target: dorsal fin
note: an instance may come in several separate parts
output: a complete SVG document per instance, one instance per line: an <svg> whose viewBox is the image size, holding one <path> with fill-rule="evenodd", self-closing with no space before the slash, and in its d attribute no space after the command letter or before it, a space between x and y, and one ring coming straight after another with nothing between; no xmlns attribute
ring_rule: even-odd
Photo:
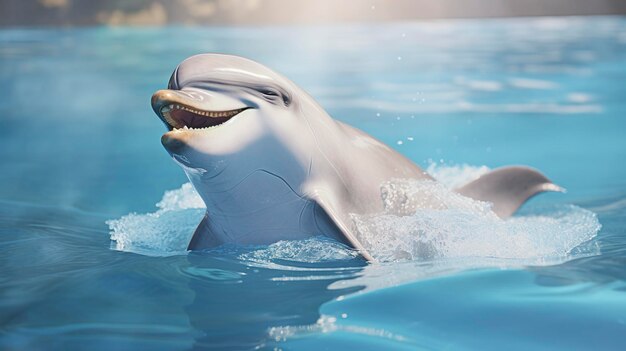
<svg viewBox="0 0 626 351"><path fill-rule="evenodd" d="M493 203L493 211L502 218L506 218L510 216L525 202L531 197L539 193L547 191L565 192L564 189L554 184L542 174L536 170L528 167L520 166L510 166L496 169L488 173L456 190L460 194L477 200L486 201Z"/></svg>

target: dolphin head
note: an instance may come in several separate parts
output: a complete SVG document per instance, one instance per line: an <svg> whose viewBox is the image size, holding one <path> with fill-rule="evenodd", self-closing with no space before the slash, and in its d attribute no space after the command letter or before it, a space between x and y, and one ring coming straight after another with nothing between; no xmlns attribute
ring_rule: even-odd
<svg viewBox="0 0 626 351"><path fill-rule="evenodd" d="M176 68L171 77L167 89L156 91L152 97L152 108L168 129L161 139L163 145L176 162L180 164L191 179L195 175L201 175L204 180L213 178L229 167L228 178L236 181L258 169L276 173L282 177L300 165L307 165L309 161L307 154L313 138L308 130L305 114L301 113L304 105L313 100L288 79L260 64L242 57L218 54L201 54L186 59Z"/></svg>
<svg viewBox="0 0 626 351"><path fill-rule="evenodd" d="M254 61L235 56L215 54L203 54L190 57L182 62L172 74L167 89L155 92L152 97L152 108L169 130L162 138L163 145L171 154L182 156L190 146L208 154L235 151L260 132L259 127L268 122L268 116L288 112L292 104L291 82Z"/></svg>

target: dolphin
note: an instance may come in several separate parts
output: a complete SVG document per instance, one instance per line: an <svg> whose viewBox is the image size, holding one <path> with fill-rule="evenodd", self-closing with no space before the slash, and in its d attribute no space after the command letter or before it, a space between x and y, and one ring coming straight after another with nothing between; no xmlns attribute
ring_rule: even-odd
<svg viewBox="0 0 626 351"><path fill-rule="evenodd" d="M257 62L237 56L218 54L201 54L188 58L178 65L171 77L167 89L155 92L152 97L152 108L168 129L160 141L171 156L182 168L206 205L206 214L196 229L188 246L189 250L205 249L227 243L248 245L267 244L282 240L300 239L322 234L340 241L356 249L367 261L375 260L360 241L351 215L382 212L381 184L392 179L435 180L407 158L363 131L334 119L308 94L290 80ZM516 166L496 169L455 190L458 194L493 203L493 211L502 218L509 217L529 198L540 192L563 190L539 172L529 167ZM437 200L423 198L424 203Z"/></svg>

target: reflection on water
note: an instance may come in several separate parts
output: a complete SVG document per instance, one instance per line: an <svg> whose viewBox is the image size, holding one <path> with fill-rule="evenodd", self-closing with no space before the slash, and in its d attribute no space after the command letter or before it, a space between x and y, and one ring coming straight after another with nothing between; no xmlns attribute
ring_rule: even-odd
<svg viewBox="0 0 626 351"><path fill-rule="evenodd" d="M332 300L341 295L356 292L359 288L331 290L325 288L331 283L343 278L353 276L359 269L360 263L352 268L313 265L299 269L280 269L275 266L265 267L258 265L246 266L245 261L240 262L227 258L220 260L208 260L205 254L191 254L187 257L195 272L211 270L211 276L194 275L189 282L189 287L195 294L194 301L184 308L190 318L191 326L203 332L194 342L194 347L219 350L230 349L252 349L257 345L265 343L268 339L267 328L284 325L302 325L314 323L319 318L318 307L324 303ZM239 280L224 279L224 276L239 275ZM217 279L214 271L216 266L222 270Z"/></svg>
<svg viewBox="0 0 626 351"><path fill-rule="evenodd" d="M626 113L624 75L626 64L626 20L616 17L398 23L291 28L148 28L19 29L0 30L0 114L3 118L0 183L0 307L1 349L22 350L253 349L469 349L621 349L625 330L626 180ZM154 207L166 191L187 182L158 143L163 129L148 105L152 92L163 87L173 68L185 57L200 52L226 52L249 57L276 69L306 89L336 118L362 128L425 167L430 159L448 166L430 168L445 184L462 183L489 168L510 164L528 164L543 171L551 179L568 189L568 194L546 194L533 200L517 220L527 246L509 244L510 227L460 225L459 219L439 219L442 224L461 227L463 239L445 247L456 249L416 261L369 265L344 246L317 238L302 242L285 242L265 247L225 247L209 252L186 254L183 246L202 213L201 203L181 200L191 188L168 193L155 211ZM557 218L548 210L570 205L576 205Z"/></svg>

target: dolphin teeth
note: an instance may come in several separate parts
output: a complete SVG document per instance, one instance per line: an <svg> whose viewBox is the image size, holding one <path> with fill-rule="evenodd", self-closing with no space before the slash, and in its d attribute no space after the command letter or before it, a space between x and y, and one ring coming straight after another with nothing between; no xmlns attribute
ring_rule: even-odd
<svg viewBox="0 0 626 351"><path fill-rule="evenodd" d="M170 104L162 107L160 113L163 120L175 131L190 130L194 131L197 130L212 129L226 122L231 118L249 108L248 107L225 111L215 111L199 110L189 106L177 104ZM219 120L210 121L200 118L187 115L186 113L191 113L197 116L203 116L209 119L215 118ZM186 112L176 112L180 110Z"/></svg>

